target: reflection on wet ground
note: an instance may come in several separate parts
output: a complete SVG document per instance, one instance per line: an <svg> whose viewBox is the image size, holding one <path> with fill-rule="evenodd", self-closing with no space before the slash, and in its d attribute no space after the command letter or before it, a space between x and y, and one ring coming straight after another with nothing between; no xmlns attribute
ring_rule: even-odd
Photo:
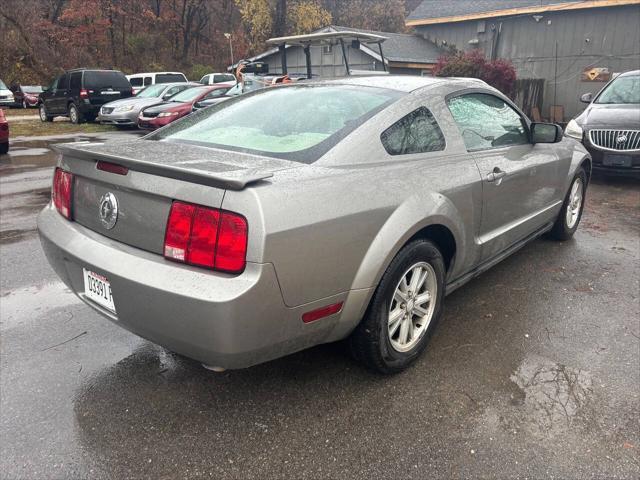
<svg viewBox="0 0 640 480"><path fill-rule="evenodd" d="M593 391L591 377L588 372L574 369L562 364L555 363L549 360L533 356L522 363L517 372L512 375L511 380L522 390L522 396L514 397L514 404L522 403L529 419L535 420L535 424L543 434L553 429L565 429L571 425L574 419L586 406Z"/></svg>

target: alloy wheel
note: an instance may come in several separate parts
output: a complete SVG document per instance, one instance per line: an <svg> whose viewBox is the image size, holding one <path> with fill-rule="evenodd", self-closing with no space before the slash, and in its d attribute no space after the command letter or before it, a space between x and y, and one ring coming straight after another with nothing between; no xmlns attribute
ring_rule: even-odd
<svg viewBox="0 0 640 480"><path fill-rule="evenodd" d="M580 214L584 195L584 190L583 183L581 178L576 178L572 186L569 197L566 213L566 223L568 228L571 229L576 225Z"/></svg>
<svg viewBox="0 0 640 480"><path fill-rule="evenodd" d="M47 120L47 116L44 104L40 104L39 111L40 118L43 122Z"/></svg>
<svg viewBox="0 0 640 480"><path fill-rule="evenodd" d="M391 345L397 352L406 352L412 349L420 340L428 328L434 314L437 295L437 281L435 271L429 263L421 262L413 265L404 273L394 291L388 314L388 334Z"/></svg>

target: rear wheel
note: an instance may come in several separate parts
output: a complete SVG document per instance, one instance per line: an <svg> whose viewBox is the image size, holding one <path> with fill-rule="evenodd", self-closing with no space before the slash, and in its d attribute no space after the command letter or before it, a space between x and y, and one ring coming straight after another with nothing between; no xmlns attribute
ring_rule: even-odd
<svg viewBox="0 0 640 480"><path fill-rule="evenodd" d="M565 199L561 210L550 233L551 237L557 240L564 241L570 239L574 234L578 227L583 212L587 181L587 176L585 170L581 168L575 175Z"/></svg>
<svg viewBox="0 0 640 480"><path fill-rule="evenodd" d="M444 287L445 268L443 258L437 247L430 241L421 239L406 245L396 256L381 279L364 318L353 333L349 340L351 350L355 358L369 368L385 374L397 373L410 365L425 349L431 334L441 316L444 297Z"/></svg>
<svg viewBox="0 0 640 480"><path fill-rule="evenodd" d="M43 122L49 122L53 121L53 116L49 115L46 110L44 103L40 103L39 108L39 112L40 120Z"/></svg>
<svg viewBox="0 0 640 480"><path fill-rule="evenodd" d="M77 124L82 123L83 119L82 115L79 111L77 107L73 102L69 106L69 116L70 120L73 124Z"/></svg>
<svg viewBox="0 0 640 480"><path fill-rule="evenodd" d="M23 109L27 109L28 107L28 105L25 99L23 99L22 103L22 107Z"/></svg>

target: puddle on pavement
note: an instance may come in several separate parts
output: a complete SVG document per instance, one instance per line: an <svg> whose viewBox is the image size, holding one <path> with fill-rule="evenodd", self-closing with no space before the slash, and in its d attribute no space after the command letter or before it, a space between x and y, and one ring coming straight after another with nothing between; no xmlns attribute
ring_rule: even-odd
<svg viewBox="0 0 640 480"><path fill-rule="evenodd" d="M511 377L511 381L517 385L523 394L518 398L517 394L512 400L512 405L524 407L527 417L536 423L537 427L544 431L570 427L588 403L592 392L592 379L588 372L576 369L538 357L533 357L525 360Z"/></svg>
<svg viewBox="0 0 640 480"><path fill-rule="evenodd" d="M593 380L589 372L558 363L539 356L529 356L509 378L507 396L503 391L498 399L485 409L479 419L478 427L482 433L491 436L497 436L501 434L514 435L523 430L536 437L548 439L557 436L561 437L576 428L587 428L593 420Z"/></svg>

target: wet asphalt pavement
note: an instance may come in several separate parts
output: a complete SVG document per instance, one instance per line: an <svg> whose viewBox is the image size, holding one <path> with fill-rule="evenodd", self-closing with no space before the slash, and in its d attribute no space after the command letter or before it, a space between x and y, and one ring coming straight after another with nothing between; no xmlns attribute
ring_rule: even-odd
<svg viewBox="0 0 640 480"><path fill-rule="evenodd" d="M339 345L325 345L246 370L214 373L116 327L83 304L63 286L45 261L35 230L35 215L48 200L54 155L48 150L49 140L13 143L11 155L0 157L0 474L2 478L443 478L639 478L640 466L640 183L596 178L590 187L585 215L574 240L562 243L539 239L447 298L445 316L423 357L410 370L393 377L379 377L354 364Z"/></svg>

